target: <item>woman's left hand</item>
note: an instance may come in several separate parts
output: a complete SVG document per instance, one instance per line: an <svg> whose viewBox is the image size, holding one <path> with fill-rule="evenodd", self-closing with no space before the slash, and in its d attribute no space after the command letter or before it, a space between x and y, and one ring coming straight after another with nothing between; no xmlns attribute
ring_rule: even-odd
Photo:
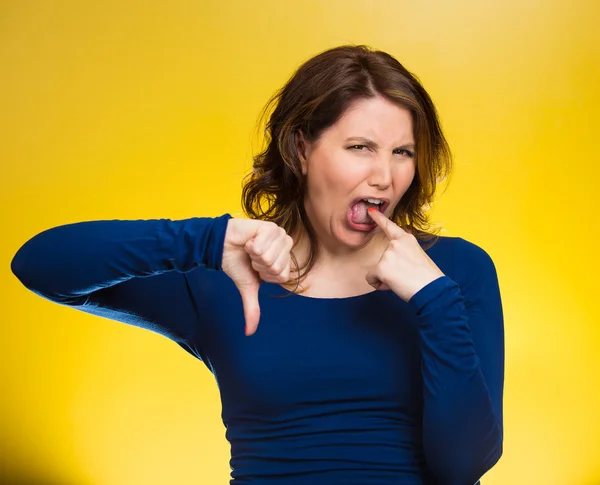
<svg viewBox="0 0 600 485"><path fill-rule="evenodd" d="M377 265L367 273L366 278L367 282L376 289L390 289L407 303L418 291L431 282L445 275L429 257L420 246L415 236L405 231L377 210L370 210L369 214L373 220L382 230L389 240L389 244Z"/></svg>

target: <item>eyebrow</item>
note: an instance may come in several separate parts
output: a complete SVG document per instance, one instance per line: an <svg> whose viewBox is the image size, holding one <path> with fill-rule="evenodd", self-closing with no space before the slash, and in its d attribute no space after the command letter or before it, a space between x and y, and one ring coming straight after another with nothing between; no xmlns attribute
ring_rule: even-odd
<svg viewBox="0 0 600 485"><path fill-rule="evenodd" d="M376 142L364 137L350 137L345 140L346 142L357 141L360 143L375 149L380 147L379 146ZM396 148L410 148L414 149L416 144L412 143L407 143Z"/></svg>

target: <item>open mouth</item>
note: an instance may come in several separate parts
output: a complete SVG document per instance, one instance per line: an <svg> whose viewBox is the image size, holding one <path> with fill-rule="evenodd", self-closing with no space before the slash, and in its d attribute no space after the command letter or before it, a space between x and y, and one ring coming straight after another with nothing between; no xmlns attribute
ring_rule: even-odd
<svg viewBox="0 0 600 485"><path fill-rule="evenodd" d="M367 207L367 210L372 207L375 208L381 212L385 212L384 211L389 203L390 202L386 200L388 199L370 198L364 198L355 202L360 202L364 203Z"/></svg>
<svg viewBox="0 0 600 485"><path fill-rule="evenodd" d="M351 204L347 216L348 223L351 228L363 231L371 231L376 225L368 214L369 208L373 208L383 213L389 205L389 201L390 200L376 197L363 197L355 199Z"/></svg>

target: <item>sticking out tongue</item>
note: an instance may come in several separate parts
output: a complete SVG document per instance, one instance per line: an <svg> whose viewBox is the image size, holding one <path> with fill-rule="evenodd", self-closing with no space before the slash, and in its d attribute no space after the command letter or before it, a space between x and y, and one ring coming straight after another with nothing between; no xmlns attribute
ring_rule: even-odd
<svg viewBox="0 0 600 485"><path fill-rule="evenodd" d="M372 207L379 211L378 204L373 204L362 200L352 206L351 211L351 219L353 223L358 224L373 224L373 220L371 218L368 214L368 209Z"/></svg>

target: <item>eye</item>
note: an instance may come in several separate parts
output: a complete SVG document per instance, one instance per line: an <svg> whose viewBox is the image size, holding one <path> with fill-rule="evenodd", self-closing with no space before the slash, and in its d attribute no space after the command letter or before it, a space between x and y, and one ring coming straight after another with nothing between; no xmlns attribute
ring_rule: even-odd
<svg viewBox="0 0 600 485"><path fill-rule="evenodd" d="M414 153L412 151L405 149L398 149L393 152L395 153L406 156L410 158L412 158L414 157Z"/></svg>
<svg viewBox="0 0 600 485"><path fill-rule="evenodd" d="M354 150L363 151L364 148L368 149L370 148L365 145L352 145L354 146L349 146L348 149Z"/></svg>

